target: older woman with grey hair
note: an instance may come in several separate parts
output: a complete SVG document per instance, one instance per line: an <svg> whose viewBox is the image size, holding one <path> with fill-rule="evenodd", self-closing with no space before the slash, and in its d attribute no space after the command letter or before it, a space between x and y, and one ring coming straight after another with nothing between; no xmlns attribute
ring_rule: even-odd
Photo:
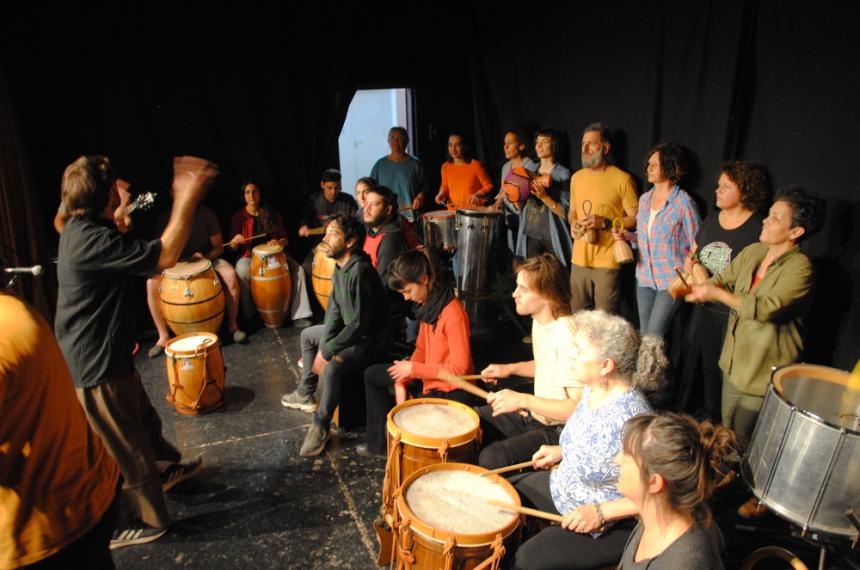
<svg viewBox="0 0 860 570"><path fill-rule="evenodd" d="M642 391L657 389L664 381L668 361L664 354L663 339L653 336L641 337L636 328L622 318L602 311L584 311L573 315L574 343L578 355L577 378L584 387L581 400L563 429L558 446L542 446L533 456L535 471L514 481L525 505L563 515L561 526L549 526L533 536L520 547L516 555L516 568L597 568L618 563L635 522L632 518L637 512L633 503L617 490L618 466L612 460L621 449L624 423L630 418L652 410ZM559 468L548 471L557 463Z"/></svg>

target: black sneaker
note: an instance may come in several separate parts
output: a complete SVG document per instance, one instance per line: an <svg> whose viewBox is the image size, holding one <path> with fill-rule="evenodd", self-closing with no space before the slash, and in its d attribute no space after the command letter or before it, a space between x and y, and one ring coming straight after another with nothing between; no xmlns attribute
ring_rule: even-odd
<svg viewBox="0 0 860 570"><path fill-rule="evenodd" d="M115 530L110 542L109 550L114 550L125 547L134 545L143 544L154 541L161 537L167 532L167 528L155 528L145 524L140 521L134 521L125 527Z"/></svg>
<svg viewBox="0 0 860 570"><path fill-rule="evenodd" d="M167 492L178 484L196 475L202 468L202 456L189 462L181 463L175 463L170 465L161 473L162 487L163 492Z"/></svg>

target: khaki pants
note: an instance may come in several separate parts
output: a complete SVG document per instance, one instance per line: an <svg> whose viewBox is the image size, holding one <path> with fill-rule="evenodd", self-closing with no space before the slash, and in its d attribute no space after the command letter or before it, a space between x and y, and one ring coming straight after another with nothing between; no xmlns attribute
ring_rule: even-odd
<svg viewBox="0 0 860 570"><path fill-rule="evenodd" d="M619 269L591 268L573 265L570 273L571 297L571 305L574 313L581 310L594 308L611 313L617 313L620 302Z"/></svg>
<svg viewBox="0 0 860 570"><path fill-rule="evenodd" d="M160 473L155 461L180 462L181 453L163 437L161 420L157 412L152 406L136 370L131 375L115 379L91 388L76 388L77 395L92 428L101 438L104 444L117 463L123 476L123 512L120 516L123 525L129 516L137 517L145 523L156 528L166 528L171 521L162 489Z"/></svg>
<svg viewBox="0 0 860 570"><path fill-rule="evenodd" d="M722 392L722 421L723 425L734 431L737 437L737 441L742 451L747 450L765 397L747 394L740 391L724 377Z"/></svg>

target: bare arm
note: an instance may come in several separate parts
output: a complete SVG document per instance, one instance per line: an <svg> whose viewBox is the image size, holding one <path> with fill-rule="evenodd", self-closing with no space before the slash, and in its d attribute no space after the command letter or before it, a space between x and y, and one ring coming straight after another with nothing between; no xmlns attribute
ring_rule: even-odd
<svg viewBox="0 0 860 570"><path fill-rule="evenodd" d="M161 270L175 265L190 234L192 217L197 205L204 195L211 181L217 174L217 166L203 159L192 157L176 157L174 161L174 178L173 185L174 197L173 206L169 220L161 236L162 248L158 261L157 269Z"/></svg>

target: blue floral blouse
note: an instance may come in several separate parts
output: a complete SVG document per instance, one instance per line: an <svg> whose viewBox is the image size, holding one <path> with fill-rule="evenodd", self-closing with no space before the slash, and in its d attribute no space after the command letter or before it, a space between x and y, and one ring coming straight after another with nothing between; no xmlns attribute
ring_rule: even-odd
<svg viewBox="0 0 860 570"><path fill-rule="evenodd" d="M550 473L550 490L553 501L559 513L564 515L582 505L606 502L622 498L616 487L620 468L612 461L621 448L623 427L626 421L635 416L653 411L643 394L635 386L598 409L589 409L590 388L585 387L580 401L563 429L560 439L562 450L562 460L558 468Z"/></svg>

